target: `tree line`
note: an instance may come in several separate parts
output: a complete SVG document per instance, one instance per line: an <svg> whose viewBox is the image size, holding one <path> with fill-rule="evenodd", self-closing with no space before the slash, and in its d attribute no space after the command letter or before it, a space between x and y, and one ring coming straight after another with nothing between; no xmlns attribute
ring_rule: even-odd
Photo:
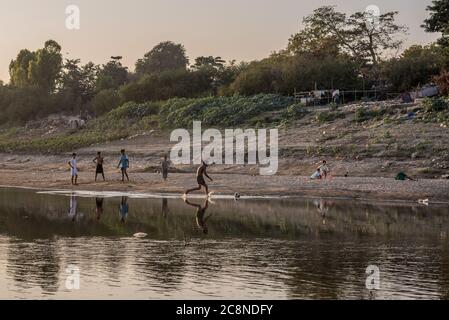
<svg viewBox="0 0 449 320"><path fill-rule="evenodd" d="M427 32L440 32L442 37L436 42L425 46L413 45L397 55L408 29L395 21L399 12L389 12L376 16L369 12L356 12L350 15L340 12L333 6L320 7L304 19L303 28L289 39L287 47L259 61L237 63L233 61L227 62L220 57L202 56L190 61L183 45L167 41L158 44L135 63L135 69L133 73L121 64L122 56L112 56L107 64L97 65L91 62L83 65L79 59L64 59L59 44L51 39L36 51L22 49L9 65L10 81L7 85L0 82L0 123L21 123L56 112L83 113L99 116L127 102L161 101L176 97L191 98L213 96L252 95L263 93L276 93L289 96L295 91L309 91L315 88L330 89L368 89L373 88L399 93L436 80L444 90L448 90L449 44L449 0L435 0L427 9L431 16L422 25Z"/></svg>

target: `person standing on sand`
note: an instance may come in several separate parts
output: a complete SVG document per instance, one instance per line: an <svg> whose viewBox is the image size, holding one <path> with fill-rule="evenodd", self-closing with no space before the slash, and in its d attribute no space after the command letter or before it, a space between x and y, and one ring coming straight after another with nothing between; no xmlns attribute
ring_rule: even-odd
<svg viewBox="0 0 449 320"><path fill-rule="evenodd" d="M126 152L123 148L121 151L121 155L120 160L118 164L117 168L120 168L122 176L122 180L120 181L124 182L125 175L128 181L129 181L129 178L127 170L128 170L129 166L129 159L127 155L126 156Z"/></svg>
<svg viewBox="0 0 449 320"><path fill-rule="evenodd" d="M166 154L164 157L164 159L161 164L162 174L163 180L166 181L168 177L169 170L171 163Z"/></svg>
<svg viewBox="0 0 449 320"><path fill-rule="evenodd" d="M68 163L70 167L71 171L71 181L72 185L79 185L77 184L78 174L78 170L76 157L76 153L72 153L72 158Z"/></svg>
<svg viewBox="0 0 449 320"><path fill-rule="evenodd" d="M204 161L203 161L201 166L198 168L196 176L198 185L198 187L190 189L185 192L183 196L186 197L190 193L194 191L198 191L202 189L203 186L205 189L206 196L210 196L208 186L205 181L204 176L205 176L211 181L213 181L213 179L209 177L206 170L208 166Z"/></svg>
<svg viewBox="0 0 449 320"><path fill-rule="evenodd" d="M105 180L105 178L103 166L104 159L101 154L101 152L98 152L96 157L93 160L93 161L96 165L95 181L96 183L98 174L101 174L103 178L104 182Z"/></svg>

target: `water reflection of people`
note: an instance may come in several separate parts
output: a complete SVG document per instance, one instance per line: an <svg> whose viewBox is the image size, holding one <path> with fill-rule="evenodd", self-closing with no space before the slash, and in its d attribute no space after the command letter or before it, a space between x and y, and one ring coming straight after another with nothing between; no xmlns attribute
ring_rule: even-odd
<svg viewBox="0 0 449 320"><path fill-rule="evenodd" d="M119 208L120 219L122 223L125 223L126 219L128 215L129 210L129 206L127 202L129 197L123 196L121 200L121 202Z"/></svg>
<svg viewBox="0 0 449 320"><path fill-rule="evenodd" d="M75 222L77 214L77 197L75 193L72 193L71 196L70 200L69 215L69 219L70 217L72 221Z"/></svg>
<svg viewBox="0 0 449 320"><path fill-rule="evenodd" d="M196 222L198 226L203 232L204 234L208 234L208 230L207 221L212 215L212 214L206 217L205 216L207 208L208 210L209 201L210 200L206 199L204 205L202 206L198 204L192 203L185 199L185 203L189 205L197 208L196 218Z"/></svg>
<svg viewBox="0 0 449 320"><path fill-rule="evenodd" d="M104 198L97 198L95 199L96 203L96 208L97 220L100 220L103 213L103 206Z"/></svg>
<svg viewBox="0 0 449 320"><path fill-rule="evenodd" d="M318 200L320 201L316 200L314 202L315 206L316 206L318 211L321 215L323 220L323 225L327 224L326 223L326 220L327 214L329 210L329 206L331 203L322 199Z"/></svg>
<svg viewBox="0 0 449 320"><path fill-rule="evenodd" d="M166 218L169 212L168 205L168 199L166 198L162 198L162 204L161 209L162 217L165 218Z"/></svg>

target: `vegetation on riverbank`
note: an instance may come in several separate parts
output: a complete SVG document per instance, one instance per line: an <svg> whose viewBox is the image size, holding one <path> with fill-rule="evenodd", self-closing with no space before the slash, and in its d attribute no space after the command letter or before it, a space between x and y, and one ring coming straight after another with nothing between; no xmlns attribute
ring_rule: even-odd
<svg viewBox="0 0 449 320"><path fill-rule="evenodd" d="M292 104L287 98L262 100L256 95L271 94L289 96L295 92L328 89L350 90L372 88L384 94L408 91L432 81L437 82L443 94L448 94L449 42L446 34L449 29L446 6L439 0L435 0L435 5L428 8L430 16L423 24L427 32L441 32L443 36L439 41L423 46L414 44L408 48L401 48L407 28L396 22L398 12L386 12L376 18L376 28L368 28L374 18L367 12L343 13L333 6L322 6L304 18L302 29L288 38L288 45L260 60L247 62L224 61L221 57L200 56L190 62L183 44L164 41L156 45L141 58L136 61L134 70L130 70L121 63L123 56L111 56L111 61L99 66L91 62L82 65L80 59L67 59L60 44L52 40L46 41L43 47L36 50L23 49L10 61L10 83L0 82L0 124L22 125L31 120L38 120L55 113L79 114L91 117L99 117L127 103L147 103L164 106L161 110L161 124L165 127L173 125L184 125L196 117L211 125L233 125L240 122L239 118L249 118L266 111L276 111ZM305 116L293 107L287 111L290 119ZM390 52L403 52L392 58L385 53ZM262 123L269 119L259 118L253 124ZM283 121L277 114L274 122ZM333 114L320 114L322 119ZM88 140L98 140L94 137Z"/></svg>
<svg viewBox="0 0 449 320"><path fill-rule="evenodd" d="M117 140L126 139L151 133L158 133L177 128L192 128L192 120L201 120L204 128L211 127L220 128L257 127L260 123L265 127L293 129L308 126L318 127L342 123L352 126L353 130L362 132L369 126L386 129L382 136L371 139L370 145L376 145L380 141L385 143L391 140L388 133L391 126L399 127L404 124L423 123L432 123L447 127L449 123L449 100L442 98L427 99L415 104L401 104L396 102L366 103L351 105L337 109L331 106L326 109L316 109L294 104L292 98L275 95L258 95L250 97L241 96L191 99L179 98L158 102L136 103L127 103L97 118L92 119L79 128L68 128L47 134L43 125L33 129L25 127L6 128L0 131L0 152L31 152L58 153L71 151L80 148ZM348 153L352 150L358 150L357 141L344 146L325 147L331 140L342 137L344 130L338 130L332 136L328 133L316 141L316 147L311 146L306 153L335 155ZM401 148L396 148L397 154L405 152ZM412 154L414 146L410 146L408 153ZM436 143L429 138L429 145ZM391 141L386 144L391 146L395 143ZM369 145L364 152L369 154ZM297 136L298 140L307 138Z"/></svg>

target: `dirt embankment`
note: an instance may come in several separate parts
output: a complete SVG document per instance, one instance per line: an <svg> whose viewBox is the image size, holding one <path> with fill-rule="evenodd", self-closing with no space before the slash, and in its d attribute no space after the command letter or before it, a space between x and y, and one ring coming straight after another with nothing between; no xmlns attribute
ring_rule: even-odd
<svg viewBox="0 0 449 320"><path fill-rule="evenodd" d="M449 200L449 181L442 178L449 173L449 130L446 126L433 122L414 121L409 112L419 112L417 104L380 106L374 104L361 106L346 106L337 111L326 109L310 111L286 126L270 124L266 127L279 127L279 168L278 175L271 177L258 176L258 168L254 166L215 166L209 170L217 178L211 187L218 192L261 195L265 194L356 197L382 199L402 199L416 201L420 198L430 198L436 200ZM195 183L193 166L184 166L173 168L169 181L164 184L157 173L163 154L169 152L172 145L169 138L171 132L161 132L157 130L147 130L124 139L93 145L75 150L79 155L80 183L79 189L172 192L180 192ZM45 155L24 152L20 153L0 153L0 171L3 185L9 185L46 188L70 188L68 166L69 154ZM116 169L120 148L126 148L131 158L131 184L119 184L119 174ZM94 168L93 159L97 151L104 151L108 182L93 183ZM309 181L309 177L324 158L328 161L334 178L329 181ZM398 182L393 179L400 170L420 180L415 182ZM25 139L32 139L33 131L31 127ZM276 113L268 113L264 117L276 117ZM370 112L361 113L357 111L361 107ZM379 108L388 108L388 112L378 112ZM360 113L366 118L360 122ZM36 129L35 134L42 134L41 130Z"/></svg>

